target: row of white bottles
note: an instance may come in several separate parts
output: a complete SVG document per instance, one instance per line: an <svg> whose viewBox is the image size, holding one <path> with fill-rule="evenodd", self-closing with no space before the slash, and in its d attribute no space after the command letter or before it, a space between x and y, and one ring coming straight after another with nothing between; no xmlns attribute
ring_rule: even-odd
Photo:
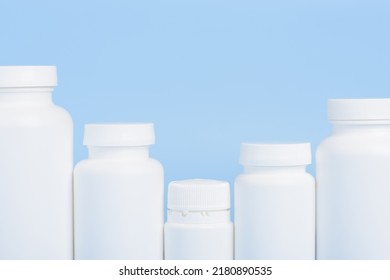
<svg viewBox="0 0 390 280"><path fill-rule="evenodd" d="M85 127L84 144L88 147L89 157L77 165L74 171L74 195L72 199L73 133L72 121L68 113L52 103L52 90L57 83L56 68L49 66L7 66L0 69L0 259L121 259L162 259L164 254L166 259L232 259L234 250L236 259L314 259L315 251L318 259L390 259L390 127L390 99L329 100L329 118L334 126L332 135L321 143L317 151L317 199L313 177L304 170L311 161L310 143L275 144L245 143L241 145L240 163L244 166L244 173L237 177L234 188L234 235L230 215L230 195L228 182L209 180L190 180L171 182L168 192L168 220L165 226L165 250L164 245L164 183L163 168L159 162L149 157L149 146L154 143L154 127L149 123L111 124L90 124ZM317 219L315 219L315 201L317 201Z"/></svg>

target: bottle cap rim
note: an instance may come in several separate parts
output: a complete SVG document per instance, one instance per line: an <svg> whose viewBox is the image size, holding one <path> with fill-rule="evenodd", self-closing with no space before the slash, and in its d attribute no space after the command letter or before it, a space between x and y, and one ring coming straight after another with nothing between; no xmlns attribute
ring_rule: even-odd
<svg viewBox="0 0 390 280"><path fill-rule="evenodd" d="M155 143L154 127L153 123L113 123L107 124L102 123L98 124L86 124L84 131L84 139L83 144L87 146L101 146L106 147L113 146L117 147L134 146L146 146L151 145Z"/></svg>
<svg viewBox="0 0 390 280"><path fill-rule="evenodd" d="M240 160L240 164L247 166L292 166L307 165L311 163L311 147L310 143L276 143L278 144L270 143L241 143Z"/></svg>
<svg viewBox="0 0 390 280"><path fill-rule="evenodd" d="M52 87L57 85L57 73L56 66L0 66L0 88L25 87Z"/></svg>

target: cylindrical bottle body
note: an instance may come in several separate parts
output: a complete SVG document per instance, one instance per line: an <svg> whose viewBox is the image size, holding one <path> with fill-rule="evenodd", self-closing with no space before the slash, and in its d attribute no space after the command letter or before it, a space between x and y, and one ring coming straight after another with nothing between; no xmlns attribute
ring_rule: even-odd
<svg viewBox="0 0 390 280"><path fill-rule="evenodd" d="M163 168L158 161L148 158L107 158L87 159L77 164L74 171L75 243L75 259L163 259L163 225L164 221L163 206L164 187Z"/></svg>
<svg viewBox="0 0 390 280"><path fill-rule="evenodd" d="M235 221L235 259L315 259L315 187L314 179L310 174L305 173L303 165L300 170L291 172L287 169L300 167L285 167L287 172L281 171L284 167L270 167L258 172L245 173L237 177L235 184Z"/></svg>
<svg viewBox="0 0 390 280"><path fill-rule="evenodd" d="M72 185L73 153L73 127L71 118L66 111L50 103L51 93L46 90L42 93L34 88L35 92L25 93L31 100L24 102L24 96L18 101L19 92L11 92L6 98L5 105L0 99L0 234L0 259L73 259ZM34 101L35 97L40 100L41 94L46 101L42 105ZM9 102L8 97L13 101Z"/></svg>
<svg viewBox="0 0 390 280"><path fill-rule="evenodd" d="M316 167L317 185L317 259L390 259L390 137L390 124L374 124L363 124L335 125L334 133L320 144L317 151L317 163Z"/></svg>
<svg viewBox="0 0 390 280"><path fill-rule="evenodd" d="M233 259L233 224L230 222L224 222L209 224L184 224L167 222L165 225L164 232L165 244L165 259L170 260L229 260Z"/></svg>

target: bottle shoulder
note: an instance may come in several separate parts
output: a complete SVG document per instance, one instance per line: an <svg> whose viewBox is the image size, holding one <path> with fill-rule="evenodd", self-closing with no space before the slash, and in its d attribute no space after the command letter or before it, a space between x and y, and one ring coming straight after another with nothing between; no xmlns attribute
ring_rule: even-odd
<svg viewBox="0 0 390 280"><path fill-rule="evenodd" d="M0 125L28 126L34 126L55 125L60 123L62 125L68 125L73 126L73 122L70 113L63 108L54 104L50 106L34 107L3 108L0 111Z"/></svg>
<svg viewBox="0 0 390 280"><path fill-rule="evenodd" d="M233 223L230 221L214 223L185 223L171 222L167 221L164 225L165 229L191 230L191 229L206 230L220 229L233 230Z"/></svg>
<svg viewBox="0 0 390 280"><path fill-rule="evenodd" d="M355 135L350 135L346 134L342 135L332 135L324 139L318 146L316 152L316 157L321 158L324 153L331 153L354 154L363 154L368 153L370 154L375 153L390 154L390 133L382 133L384 134L366 135L361 135L358 137Z"/></svg>
<svg viewBox="0 0 390 280"><path fill-rule="evenodd" d="M113 159L86 159L82 160L75 165L74 171L75 175L82 173L96 172L105 173L105 172L112 173L121 173L119 174L128 173L156 173L163 174L164 170L162 164L158 161L152 158L138 159L115 158Z"/></svg>
<svg viewBox="0 0 390 280"><path fill-rule="evenodd" d="M237 186L244 185L267 186L279 186L298 185L296 184L302 185L306 185L315 186L315 179L310 173L306 172L300 172L295 174L291 173L274 173L274 174L244 173L236 177L235 184Z"/></svg>
<svg viewBox="0 0 390 280"><path fill-rule="evenodd" d="M162 163L158 160L154 158L148 158L150 164L153 165L156 169L160 169L162 172L164 168L163 167Z"/></svg>
<svg viewBox="0 0 390 280"><path fill-rule="evenodd" d="M56 118L61 118L63 120L67 122L73 123L73 120L71 115L65 108L55 105L52 107L51 108L51 114L52 114L58 117Z"/></svg>

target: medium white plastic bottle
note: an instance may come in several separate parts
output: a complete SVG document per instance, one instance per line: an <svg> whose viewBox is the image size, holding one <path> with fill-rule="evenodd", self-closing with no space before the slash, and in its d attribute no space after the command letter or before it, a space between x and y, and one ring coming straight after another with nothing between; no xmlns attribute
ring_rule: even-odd
<svg viewBox="0 0 390 280"><path fill-rule="evenodd" d="M74 179L75 259L152 259L156 260L163 259L163 233L164 215L163 211L164 189L163 167L158 161L149 157L149 146L154 144L154 128L152 123L131 123L127 124L89 124L85 125L84 144L88 146L89 155L87 159L78 163L75 168Z"/></svg>
<svg viewBox="0 0 390 280"><path fill-rule="evenodd" d="M168 195L168 219L165 225L164 237L165 239L165 259L172 260L229 260L233 259L233 225L230 220L230 190L228 182L223 181L200 179L193 179L189 180L175 181L169 184Z"/></svg>
<svg viewBox="0 0 390 280"><path fill-rule="evenodd" d="M305 171L306 165L311 163L310 143L284 144L267 144L241 143L240 163L244 166L244 173L237 177L235 184L235 259L315 259L315 185L314 178Z"/></svg>
<svg viewBox="0 0 390 280"><path fill-rule="evenodd" d="M390 259L390 99L334 99L328 101L328 116L333 126L332 134L319 145L317 152L316 171L318 188L317 189L317 259Z"/></svg>
<svg viewBox="0 0 390 280"><path fill-rule="evenodd" d="M53 104L52 99L53 87L57 85L56 66L1 66L0 71L0 259L73 259L72 196L73 142L73 126L71 117L65 110Z"/></svg>

